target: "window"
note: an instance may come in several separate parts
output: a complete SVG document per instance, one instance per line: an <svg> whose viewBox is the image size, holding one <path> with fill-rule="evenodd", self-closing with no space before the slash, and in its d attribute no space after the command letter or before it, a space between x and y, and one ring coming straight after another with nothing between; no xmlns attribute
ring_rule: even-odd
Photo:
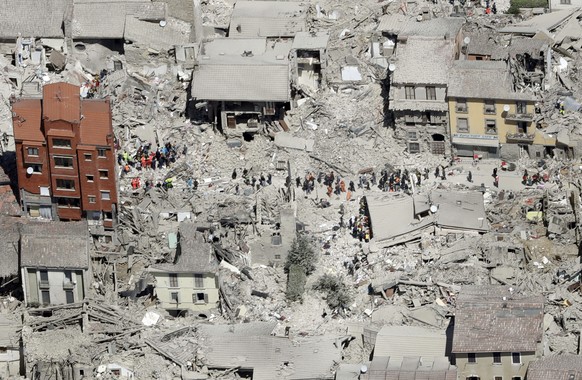
<svg viewBox="0 0 582 380"><path fill-rule="evenodd" d="M110 191L103 191L99 192L101 193L101 199L104 200L110 200Z"/></svg>
<svg viewBox="0 0 582 380"><path fill-rule="evenodd" d="M512 380L521 380L523 379L519 376L516 376L512 377Z"/></svg>
<svg viewBox="0 0 582 380"><path fill-rule="evenodd" d="M94 175L90 174L87 174L86 176L87 182L94 182Z"/></svg>
<svg viewBox="0 0 582 380"><path fill-rule="evenodd" d="M110 212L103 211L103 219L106 220L112 220L113 218L113 214L114 213Z"/></svg>
<svg viewBox="0 0 582 380"><path fill-rule="evenodd" d="M476 363L476 354L474 353L468 353L467 355L468 363Z"/></svg>
<svg viewBox="0 0 582 380"><path fill-rule="evenodd" d="M495 114L495 102L492 100L485 100L484 105L484 113L487 114Z"/></svg>
<svg viewBox="0 0 582 380"><path fill-rule="evenodd" d="M408 131L407 133L409 141L410 140L417 140L417 132L415 131Z"/></svg>
<svg viewBox="0 0 582 380"><path fill-rule="evenodd" d="M466 99L457 99L456 104L456 111L464 113L467 112L467 103Z"/></svg>
<svg viewBox="0 0 582 380"><path fill-rule="evenodd" d="M49 285L48 271L39 271L40 283L40 287L48 287Z"/></svg>
<svg viewBox="0 0 582 380"><path fill-rule="evenodd" d="M457 121L457 132L469 132L468 119L466 118L458 118Z"/></svg>
<svg viewBox="0 0 582 380"><path fill-rule="evenodd" d="M42 290L41 293L41 297L43 305L47 305L50 304L50 292L47 290Z"/></svg>
<svg viewBox="0 0 582 380"><path fill-rule="evenodd" d="M274 256L275 260L281 260L281 255L279 254L275 254Z"/></svg>
<svg viewBox="0 0 582 380"><path fill-rule="evenodd" d="M84 155L84 159L87 161L91 161L92 159L92 154L88 153L85 153Z"/></svg>
<svg viewBox="0 0 582 380"><path fill-rule="evenodd" d="M494 120L485 120L485 133L488 134L497 134L496 123L496 121Z"/></svg>
<svg viewBox="0 0 582 380"><path fill-rule="evenodd" d="M512 353L512 363L515 364L521 364L521 354L519 353Z"/></svg>
<svg viewBox="0 0 582 380"><path fill-rule="evenodd" d="M197 293L193 295L193 303L197 303L198 304L203 303L207 303L208 302L208 298L206 293Z"/></svg>
<svg viewBox="0 0 582 380"><path fill-rule="evenodd" d="M80 199L78 198L59 197L55 199L57 200L58 207L68 207L79 208L80 206Z"/></svg>
<svg viewBox="0 0 582 380"><path fill-rule="evenodd" d="M67 290L66 292L65 290L66 302L67 304L71 304L74 303L74 292L71 290Z"/></svg>
<svg viewBox="0 0 582 380"><path fill-rule="evenodd" d="M405 98L409 100L414 100L415 98L415 88L412 86L405 86Z"/></svg>
<svg viewBox="0 0 582 380"><path fill-rule="evenodd" d="M38 148L32 147L28 147L27 150L27 154L30 156L37 156L39 155L39 151Z"/></svg>
<svg viewBox="0 0 582 380"><path fill-rule="evenodd" d="M516 113L519 114L525 114L526 112L526 102L521 101L517 101L519 102L516 102Z"/></svg>
<svg viewBox="0 0 582 380"><path fill-rule="evenodd" d="M98 157L103 158L107 157L106 156L106 149L104 148L98 148Z"/></svg>
<svg viewBox="0 0 582 380"><path fill-rule="evenodd" d="M171 298L172 302L177 303L179 302L178 296L178 292L172 292L171 294Z"/></svg>
<svg viewBox="0 0 582 380"><path fill-rule="evenodd" d="M436 87L432 86L427 86L426 89L426 99L429 100L436 100Z"/></svg>
<svg viewBox="0 0 582 380"><path fill-rule="evenodd" d="M96 203L96 196L92 195L89 195L88 197L88 201L91 205L92 204Z"/></svg>
<svg viewBox="0 0 582 380"><path fill-rule="evenodd" d="M42 170L42 165L40 164L26 164L26 168L32 168L33 170L33 174L41 174Z"/></svg>
<svg viewBox="0 0 582 380"><path fill-rule="evenodd" d="M503 377L501 376L496 376L495 375L494 380L503 380Z"/></svg>
<svg viewBox="0 0 582 380"><path fill-rule="evenodd" d="M493 363L498 364L502 363L501 362L501 353L497 352L494 352L493 355Z"/></svg>
<svg viewBox="0 0 582 380"><path fill-rule="evenodd" d="M54 140L53 138L53 147L58 148L63 148L70 149L71 147L71 140L67 139L59 139L55 138Z"/></svg>
<svg viewBox="0 0 582 380"><path fill-rule="evenodd" d="M282 239L280 235L280 234L276 233L278 234L273 234L271 237L271 245L276 246L278 246L282 244Z"/></svg>
<svg viewBox="0 0 582 380"><path fill-rule="evenodd" d="M470 376L465 379L467 380L479 380L481 379L477 376Z"/></svg>
<svg viewBox="0 0 582 380"><path fill-rule="evenodd" d="M408 145L408 149L409 153L419 153L420 151L420 144L415 142L409 142Z"/></svg>
<svg viewBox="0 0 582 380"><path fill-rule="evenodd" d="M99 175L100 179L108 179L108 170L100 169L99 171Z"/></svg>
<svg viewBox="0 0 582 380"><path fill-rule="evenodd" d="M560 0L560 4L565 5L571 5L571 0Z"/></svg>
<svg viewBox="0 0 582 380"><path fill-rule="evenodd" d="M194 275L194 279L195 285L193 285L197 288L203 288L204 286L204 276L201 274L196 274Z"/></svg>
<svg viewBox="0 0 582 380"><path fill-rule="evenodd" d="M55 167L72 168L73 168L73 157L55 156L54 158Z"/></svg>
<svg viewBox="0 0 582 380"><path fill-rule="evenodd" d="M172 287L178 287L178 275L176 274L169 274L169 286Z"/></svg>
<svg viewBox="0 0 582 380"><path fill-rule="evenodd" d="M56 185L57 189L62 190L70 190L74 191L75 189L75 185L74 180L62 179L56 179Z"/></svg>

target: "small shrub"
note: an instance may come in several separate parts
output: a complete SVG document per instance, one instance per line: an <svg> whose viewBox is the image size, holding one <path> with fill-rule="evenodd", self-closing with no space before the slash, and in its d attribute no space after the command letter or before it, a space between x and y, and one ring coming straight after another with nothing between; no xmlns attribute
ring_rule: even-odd
<svg viewBox="0 0 582 380"><path fill-rule="evenodd" d="M306 237L299 235L293 242L288 254L285 269L288 273L291 266L296 265L302 267L306 275L311 274L315 269L315 265L317 261L317 257L313 248L313 247Z"/></svg>
<svg viewBox="0 0 582 380"><path fill-rule="evenodd" d="M507 12L509 14L519 14L519 8L547 8L548 4L547 0L510 0L510 7Z"/></svg>
<svg viewBox="0 0 582 380"><path fill-rule="evenodd" d="M352 302L353 298L348 287L341 277L328 274L325 274L321 277L320 277L314 286L314 289L322 292L326 294L326 300L328 305L331 309L344 308Z"/></svg>

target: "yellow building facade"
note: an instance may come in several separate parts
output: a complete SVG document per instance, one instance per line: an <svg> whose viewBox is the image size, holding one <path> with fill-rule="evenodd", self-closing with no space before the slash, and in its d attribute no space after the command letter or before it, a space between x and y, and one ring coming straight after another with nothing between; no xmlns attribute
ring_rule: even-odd
<svg viewBox="0 0 582 380"><path fill-rule="evenodd" d="M161 307L167 310L187 310L195 312L201 312L218 307L219 298L218 281L216 275L212 273L182 273L160 272L153 272L155 279L155 294Z"/></svg>

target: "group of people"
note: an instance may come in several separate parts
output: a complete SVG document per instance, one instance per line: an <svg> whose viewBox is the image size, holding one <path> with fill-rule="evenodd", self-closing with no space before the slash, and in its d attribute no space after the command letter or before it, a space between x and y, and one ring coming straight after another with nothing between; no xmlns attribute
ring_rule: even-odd
<svg viewBox="0 0 582 380"><path fill-rule="evenodd" d="M369 216L367 215L366 204L365 200L362 198L360 201L358 216L352 216L349 220L348 226L350 229L353 237L359 239L360 242L364 241L369 242L371 235L370 229Z"/></svg>
<svg viewBox="0 0 582 380"><path fill-rule="evenodd" d="M542 182L546 182L549 180L549 176L547 174L541 175L540 173L536 173L532 175L531 176L528 172L526 168L522 177L522 184L527 186L531 186L536 185Z"/></svg>
<svg viewBox="0 0 582 380"><path fill-rule="evenodd" d="M135 155L131 155L126 151L118 153L117 160L119 165L123 166L123 173L126 174L130 172L134 168L138 170L147 169L153 169L165 167L169 167L171 163L176 162L177 152L174 146L168 141L161 149L159 148L154 151L151 148L151 143L139 147Z"/></svg>

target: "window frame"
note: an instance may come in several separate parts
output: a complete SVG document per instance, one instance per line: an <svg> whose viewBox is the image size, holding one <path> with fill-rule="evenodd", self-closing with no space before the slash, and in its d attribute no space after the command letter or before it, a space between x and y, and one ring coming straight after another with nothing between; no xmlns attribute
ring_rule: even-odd
<svg viewBox="0 0 582 380"><path fill-rule="evenodd" d="M176 273L171 273L168 275L169 279L169 287L172 288L177 288L179 287L178 282L178 274Z"/></svg>
<svg viewBox="0 0 582 380"><path fill-rule="evenodd" d="M101 190L100 192L101 200L105 200L107 201L111 200L111 191L107 190Z"/></svg>
<svg viewBox="0 0 582 380"><path fill-rule="evenodd" d="M476 353L467 353L467 363L470 364L475 364L476 362Z"/></svg>
<svg viewBox="0 0 582 380"><path fill-rule="evenodd" d="M179 302L179 292L170 292L170 297L171 301L170 302L178 304Z"/></svg>
<svg viewBox="0 0 582 380"><path fill-rule="evenodd" d="M53 148L62 149L72 149L72 143L71 139L57 138L53 138L52 141L52 146ZM57 144L57 142L64 142L64 144Z"/></svg>
<svg viewBox="0 0 582 380"><path fill-rule="evenodd" d="M106 158L107 156L106 151L107 153L107 149L105 148L97 148L97 157L100 158Z"/></svg>
<svg viewBox="0 0 582 380"><path fill-rule="evenodd" d="M468 108L467 99L465 98L457 98L456 100L455 109L457 113L468 113Z"/></svg>
<svg viewBox="0 0 582 380"><path fill-rule="evenodd" d="M493 364L502 364L501 352L493 352Z"/></svg>
<svg viewBox="0 0 582 380"><path fill-rule="evenodd" d="M484 100L484 114L496 114L496 104L494 100Z"/></svg>
<svg viewBox="0 0 582 380"><path fill-rule="evenodd" d="M427 86L425 87L426 91L426 99L429 100L437 100L436 93L436 86Z"/></svg>
<svg viewBox="0 0 582 380"><path fill-rule="evenodd" d="M92 161L92 154L90 153L84 153L84 160L87 161Z"/></svg>
<svg viewBox="0 0 582 380"><path fill-rule="evenodd" d="M27 155L29 156L38 157L39 155L39 148L37 147L27 147ZM32 151L33 153L30 152ZM34 153L35 152L37 153Z"/></svg>
<svg viewBox="0 0 582 380"><path fill-rule="evenodd" d="M526 114L527 112L527 102L523 101L516 101L516 114Z"/></svg>
<svg viewBox="0 0 582 380"><path fill-rule="evenodd" d="M410 141L412 142L408 142L407 147L409 153L411 154L415 154L420 153L420 143L416 141ZM413 149L411 148L413 146L417 149Z"/></svg>
<svg viewBox="0 0 582 380"><path fill-rule="evenodd" d="M72 179L56 178L55 182L56 188L57 190L70 191L74 191L76 190L75 185L75 181ZM59 186L59 181L67 181L67 183L71 183L72 185L73 186L69 188L67 187ZM65 182L61 182L61 185L65 184L63 183Z"/></svg>
<svg viewBox="0 0 582 380"><path fill-rule="evenodd" d="M72 156L66 156L56 155L54 156L53 157L54 166L55 168L68 169L74 169L74 160ZM62 165L57 163L57 159L60 160L65 160L68 162L70 159L70 164L72 165L68 166Z"/></svg>
<svg viewBox="0 0 582 380"><path fill-rule="evenodd" d="M208 297L207 293L202 292L198 292L193 294L193 300L192 300L194 304L207 304L208 302L207 297ZM202 299L200 299L200 295L202 295Z"/></svg>
<svg viewBox="0 0 582 380"><path fill-rule="evenodd" d="M519 352L512 352L512 364L515 365L521 365L522 363L521 357L521 353ZM518 362L516 362L516 357L518 360Z"/></svg>
<svg viewBox="0 0 582 380"><path fill-rule="evenodd" d="M404 85L405 93L405 99L408 100L414 100L416 99L415 94L415 86L406 85L405 87Z"/></svg>
<svg viewBox="0 0 582 380"><path fill-rule="evenodd" d="M204 275L202 274L197 273L195 274L194 275L194 287L197 288L204 288Z"/></svg>
<svg viewBox="0 0 582 380"><path fill-rule="evenodd" d="M496 120L492 119L486 119L485 122L485 134L490 135L497 135L498 133L497 127ZM488 124L489 124L492 123L494 127L494 132L490 132L488 129Z"/></svg>
<svg viewBox="0 0 582 380"><path fill-rule="evenodd" d="M86 178L87 182L94 182L94 175L92 174L86 174Z"/></svg>
<svg viewBox="0 0 582 380"><path fill-rule="evenodd" d="M458 133L469 133L470 129L469 124L469 119L467 118L457 118L457 123L456 128ZM461 129L460 126L460 121L463 120L465 121L466 129Z"/></svg>
<svg viewBox="0 0 582 380"><path fill-rule="evenodd" d="M416 131L407 131L407 139L410 141L417 141L418 139L418 132Z"/></svg>
<svg viewBox="0 0 582 380"><path fill-rule="evenodd" d="M91 204L95 204L96 202L96 196L94 195L88 195L88 203Z"/></svg>
<svg viewBox="0 0 582 380"><path fill-rule="evenodd" d="M99 174L99 178L102 179L109 179L109 170L105 169L98 169Z"/></svg>
<svg viewBox="0 0 582 380"><path fill-rule="evenodd" d="M33 168L33 172L32 175L38 175L42 174L42 164L38 163L28 163L24 165L27 170L29 167ZM35 169L39 168L38 169L38 170Z"/></svg>

